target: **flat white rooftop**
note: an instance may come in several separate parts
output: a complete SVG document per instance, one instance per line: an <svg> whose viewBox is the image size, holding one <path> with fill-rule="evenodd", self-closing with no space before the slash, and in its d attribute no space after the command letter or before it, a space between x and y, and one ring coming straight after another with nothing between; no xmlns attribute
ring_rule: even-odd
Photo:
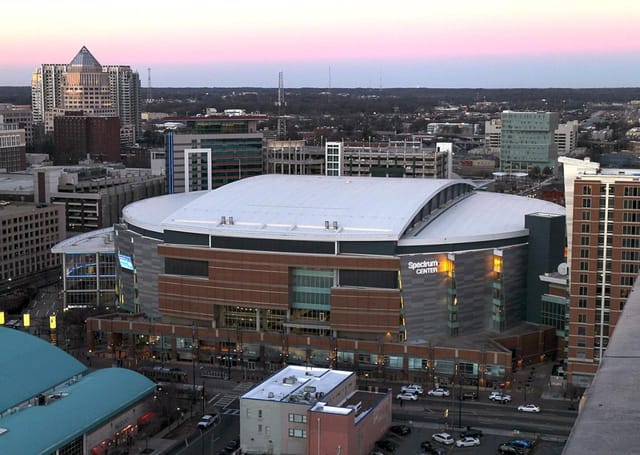
<svg viewBox="0 0 640 455"><path fill-rule="evenodd" d="M324 368L297 366L288 366L273 375L262 383L257 385L249 391L242 395L241 399L247 399L296 403L313 405L344 381L355 373L349 371L333 370Z"/></svg>

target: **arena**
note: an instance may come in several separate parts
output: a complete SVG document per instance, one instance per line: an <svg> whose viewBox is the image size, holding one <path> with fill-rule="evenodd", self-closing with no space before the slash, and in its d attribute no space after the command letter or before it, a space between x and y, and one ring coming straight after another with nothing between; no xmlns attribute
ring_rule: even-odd
<svg viewBox="0 0 640 455"><path fill-rule="evenodd" d="M468 180L267 175L240 180L211 191L188 192L142 200L124 207L122 222L114 227L118 302L123 312L114 317L89 319L89 340L125 354L146 342L152 355L188 358L196 355L199 361L248 370L273 370L284 364L304 364L352 369L365 377L445 382L458 371L466 382L487 384L508 378L515 361L535 361L556 352L555 330L531 321L529 306L541 297L533 278L554 268L564 257L564 207L527 197L479 191ZM546 248L530 248L531 238L538 238Z"/></svg>

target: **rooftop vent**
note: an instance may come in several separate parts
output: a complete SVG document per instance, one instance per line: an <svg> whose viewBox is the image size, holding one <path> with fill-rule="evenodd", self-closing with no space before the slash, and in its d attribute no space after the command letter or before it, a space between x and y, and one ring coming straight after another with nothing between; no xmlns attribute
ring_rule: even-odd
<svg viewBox="0 0 640 455"><path fill-rule="evenodd" d="M288 376L283 379L283 383L288 384L294 384L297 382L297 378L294 376Z"/></svg>

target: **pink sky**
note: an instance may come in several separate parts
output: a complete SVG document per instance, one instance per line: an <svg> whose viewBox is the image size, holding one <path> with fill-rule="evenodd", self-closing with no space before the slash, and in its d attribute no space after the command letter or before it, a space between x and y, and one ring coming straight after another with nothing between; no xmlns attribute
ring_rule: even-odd
<svg viewBox="0 0 640 455"><path fill-rule="evenodd" d="M0 85L11 85L9 74L21 71L27 73L25 86L33 69L41 63L68 63L85 44L101 64L128 64L140 71L165 65L223 65L232 63L248 65L322 65L359 62L381 66L403 62L423 63L479 58L512 57L520 60L527 56L560 59L564 57L583 58L602 55L640 56L639 22L640 7L635 0L617 0L604 4L592 0L538 1L510 0L464 0L445 2L431 0L361 1L326 1L317 3L282 0L270 3L248 0L234 4L186 0L168 5L162 2L152 7L146 2L114 0L98 14L98 6L78 7L78 1L58 0L35 8L26 2L14 2L4 7L3 16L17 18L4 23L0 31L0 39L6 44L0 54ZM93 15L102 18L97 23Z"/></svg>

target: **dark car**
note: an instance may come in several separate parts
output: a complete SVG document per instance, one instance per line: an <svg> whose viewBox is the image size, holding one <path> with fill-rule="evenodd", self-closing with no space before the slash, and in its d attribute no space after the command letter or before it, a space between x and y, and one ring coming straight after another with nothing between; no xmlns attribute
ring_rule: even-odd
<svg viewBox="0 0 640 455"><path fill-rule="evenodd" d="M393 452L395 451L397 447L395 443L389 440L384 439L386 440L380 440L376 442L376 446L381 449L388 452Z"/></svg>
<svg viewBox="0 0 640 455"><path fill-rule="evenodd" d="M238 440L230 440L226 445L224 449L227 453L232 453L239 449L240 445L240 441Z"/></svg>
<svg viewBox="0 0 640 455"><path fill-rule="evenodd" d="M478 394L475 392L464 392L460 394L459 398L462 400L477 400L478 398Z"/></svg>
<svg viewBox="0 0 640 455"><path fill-rule="evenodd" d="M426 440L428 441L423 441L420 446L423 451L425 451L432 448L433 447L431 441Z"/></svg>
<svg viewBox="0 0 640 455"><path fill-rule="evenodd" d="M447 452L445 448L439 447L427 446L429 447L421 447L423 452L423 453L431 455L445 455Z"/></svg>
<svg viewBox="0 0 640 455"><path fill-rule="evenodd" d="M468 437L479 438L483 436L483 434L482 430L474 428L467 426L467 428L460 433L461 437L461 438Z"/></svg>
<svg viewBox="0 0 640 455"><path fill-rule="evenodd" d="M521 438L519 439L513 439L507 442L506 444L519 448L524 449L529 449L533 448L534 444L534 442L526 439Z"/></svg>
<svg viewBox="0 0 640 455"><path fill-rule="evenodd" d="M395 425L390 427L390 431L395 434L403 436L407 435L411 433L411 429L409 426L405 425Z"/></svg>
<svg viewBox="0 0 640 455"><path fill-rule="evenodd" d="M498 446L498 453L503 454L505 454L524 455L526 449L515 447L506 443L503 443Z"/></svg>

